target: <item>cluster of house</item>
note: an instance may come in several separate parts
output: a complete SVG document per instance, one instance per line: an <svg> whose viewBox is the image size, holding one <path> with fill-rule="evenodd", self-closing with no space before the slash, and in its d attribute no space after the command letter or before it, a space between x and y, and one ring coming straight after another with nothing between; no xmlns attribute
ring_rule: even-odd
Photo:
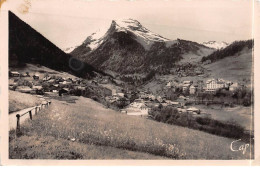
<svg viewBox="0 0 260 169"><path fill-rule="evenodd" d="M125 93L121 92L118 92L114 89L111 90L111 95L107 95L105 98L105 100L112 104L115 103L121 102L125 102L125 104L129 104L130 103L130 99L129 101L128 97L126 97ZM108 89L106 88L106 90L110 90ZM127 94L129 94L128 92Z"/></svg>
<svg viewBox="0 0 260 169"><path fill-rule="evenodd" d="M169 81L168 83L167 81L166 88L170 89L168 88L172 88L175 92L176 90L176 88L181 88L183 93L189 92L189 94L195 94L199 87L199 85L193 84L193 81L184 81L180 84L174 81Z"/></svg>
<svg viewBox="0 0 260 169"><path fill-rule="evenodd" d="M170 81L166 83L166 88L170 88L175 89L178 87L182 88L183 93L190 92L188 93L192 95L194 94L198 91L204 92L202 91L209 92L215 92L219 89L223 89L224 88L230 90L228 91L233 91L239 87L239 84L236 82L234 83L230 81L226 81L222 79L208 79L204 84L203 81L198 81L197 84L194 84L193 81L184 81L180 84L175 81Z"/></svg>
<svg viewBox="0 0 260 169"><path fill-rule="evenodd" d="M83 80L80 78L74 78L76 79L71 78L53 77L47 75L41 78L39 74L35 73L35 74L31 76L28 72L24 73L20 73L15 71L10 71L9 74L9 89L13 90L14 89L17 91L25 93L38 94L43 94L46 92L52 92L54 93L59 92L60 96L63 93L68 93L69 91L68 85L69 85L73 84L75 88L81 87L78 85L82 84ZM26 80L30 82L31 86L29 85L19 85L19 79L22 79L26 77L25 81ZM42 83L48 84L48 88L44 88L42 84L44 84Z"/></svg>
<svg viewBox="0 0 260 169"><path fill-rule="evenodd" d="M181 113L187 113L200 114L200 110L196 108L192 107L193 108L188 108L185 106L185 102L187 101L184 101L186 98L179 101L172 101L167 99L166 96L156 96L146 91L142 91L138 92L138 98L136 99L131 103L123 109L121 109L121 113L126 113L127 115L144 116L148 116L149 111L153 108L155 107L164 106L171 106L177 108L178 112ZM183 97L185 96L181 96L179 97Z"/></svg>
<svg viewBox="0 0 260 169"><path fill-rule="evenodd" d="M167 96L152 95L152 93L145 91L130 92L126 91L117 91L114 89L111 90L105 87L102 87L105 100L110 103L123 103L128 106L121 110L121 112L130 115L148 116L148 112L154 107L163 106L172 106L177 108L178 112L182 113L186 112L195 114L199 114L200 110L196 108L192 107L187 108L185 105L185 101L186 97L182 96L179 97L178 101L174 101L168 100ZM111 79L107 77L98 78L89 82L80 78L69 78L55 77L45 76L41 78L37 73L31 76L29 73L9 72L10 77L19 77L17 78L9 78L9 85L10 89L14 86L16 86L16 90L21 92L30 93L43 94L43 92L52 92L54 93L59 92L59 95L69 92L71 88L76 89L85 90L86 86L91 83L96 85L109 83ZM199 80L196 84L191 81L187 80L180 83L177 81L168 81L166 84L166 88L175 90L180 87L184 93L194 94L199 91L210 92L214 92L218 90L224 88L233 91L240 86L238 83L234 83L220 79L210 79L205 82ZM23 77L27 77L27 79L31 79L32 85L31 87L25 86L19 86L15 80ZM44 90L42 84L38 81L44 82L48 84L48 91ZM134 96L136 96L135 100L131 103L130 100Z"/></svg>
<svg viewBox="0 0 260 169"><path fill-rule="evenodd" d="M99 84L107 84L112 81L112 78L108 76L102 76L98 75L98 77L97 75L95 80L92 80L92 83L96 85Z"/></svg>

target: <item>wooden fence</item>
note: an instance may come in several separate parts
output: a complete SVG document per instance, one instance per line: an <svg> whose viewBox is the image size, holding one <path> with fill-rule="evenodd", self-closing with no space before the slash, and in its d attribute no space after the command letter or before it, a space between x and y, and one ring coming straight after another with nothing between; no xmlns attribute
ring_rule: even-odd
<svg viewBox="0 0 260 169"><path fill-rule="evenodd" d="M20 133L20 124L21 126L20 121L21 117L24 117L28 114L30 118L31 121L33 117L32 112L35 108L35 115L37 115L37 114L41 109L46 108L51 104L51 101L47 101L47 103L39 105L40 106L35 106L35 107L22 114L16 114L17 121L16 130L16 135Z"/></svg>

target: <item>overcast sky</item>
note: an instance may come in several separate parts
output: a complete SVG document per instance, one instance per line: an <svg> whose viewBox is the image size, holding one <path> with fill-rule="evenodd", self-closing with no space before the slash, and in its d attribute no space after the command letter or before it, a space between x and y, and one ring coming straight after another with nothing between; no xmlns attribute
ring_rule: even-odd
<svg viewBox="0 0 260 169"><path fill-rule="evenodd" d="M2 5L2 10L10 10L55 44L62 49L80 44L92 33L99 29L108 27L113 19L130 18L138 20L144 26L150 30L163 36L169 39L177 39L177 38L195 41L199 43L212 40L231 42L237 40L251 39L252 28L253 0L8 0Z"/></svg>

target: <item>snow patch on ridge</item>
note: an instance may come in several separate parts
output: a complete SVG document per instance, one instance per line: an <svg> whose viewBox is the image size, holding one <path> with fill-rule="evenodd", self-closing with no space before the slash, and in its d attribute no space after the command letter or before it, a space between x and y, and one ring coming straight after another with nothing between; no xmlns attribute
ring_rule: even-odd
<svg viewBox="0 0 260 169"><path fill-rule="evenodd" d="M152 32L144 27L137 21L133 19L125 19L123 20L118 20L114 21L116 24L116 30L117 32L121 31L125 32L129 32L133 33L136 37L136 40L147 50L149 50L154 43L157 42L166 42L166 46L168 47L176 43L177 43L177 41L173 41L163 37L158 34Z"/></svg>
<svg viewBox="0 0 260 169"><path fill-rule="evenodd" d="M174 44L178 42L177 40L170 40L161 36L158 34L152 32L141 25L137 20L131 19L124 19L122 20L113 20L110 28L114 26L112 32L123 32L127 33L129 32L135 35L135 39L147 50L149 50L154 43L157 42L165 42L167 47L169 47ZM84 42L85 45L93 50L94 50L100 46L104 41L106 36L110 33L108 29L104 29L96 32L90 35Z"/></svg>
<svg viewBox="0 0 260 169"><path fill-rule="evenodd" d="M212 48L217 49L221 49L227 47L229 44L226 42L222 41L222 42L213 41L209 41L207 42L203 42L202 45Z"/></svg>

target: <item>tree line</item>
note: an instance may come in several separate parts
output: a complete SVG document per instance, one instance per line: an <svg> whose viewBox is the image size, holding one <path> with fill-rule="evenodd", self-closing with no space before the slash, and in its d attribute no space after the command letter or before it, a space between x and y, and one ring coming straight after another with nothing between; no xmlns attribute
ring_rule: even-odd
<svg viewBox="0 0 260 169"><path fill-rule="evenodd" d="M246 46L248 49L252 49L254 44L254 42L252 38L251 40L243 41L236 41L231 44L225 48L219 49L214 52L211 54L207 56L204 56L201 60L201 62L206 62L204 61L211 60L209 61L214 62L221 59L226 58L224 57L232 56L243 50Z"/></svg>

